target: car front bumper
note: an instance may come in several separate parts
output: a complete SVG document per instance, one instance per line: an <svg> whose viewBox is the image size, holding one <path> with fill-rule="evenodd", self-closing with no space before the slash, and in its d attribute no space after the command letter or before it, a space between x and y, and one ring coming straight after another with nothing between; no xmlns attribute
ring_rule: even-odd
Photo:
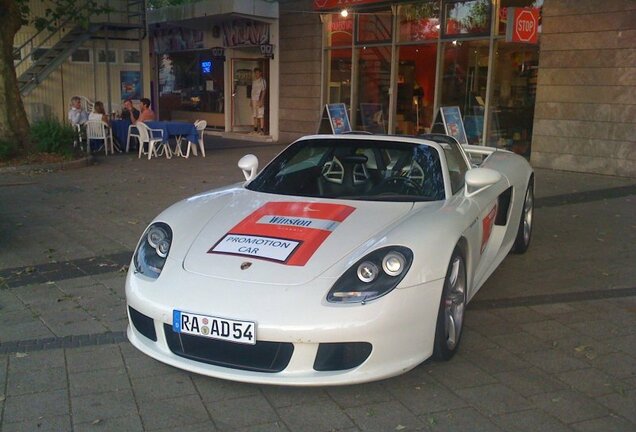
<svg viewBox="0 0 636 432"><path fill-rule="evenodd" d="M395 289L385 296L365 304L344 305L327 303L325 297L335 280L318 278L308 284L277 286L240 282L203 276L185 272L179 263L169 260L160 277L153 281L130 271L126 281L126 294L128 306L146 317L156 336L156 342L147 337L130 321L127 332L130 342L144 353L164 363L192 372L219 378L243 382L284 385L333 385L358 383L382 379L406 372L425 360L432 354L439 303L444 281L441 279L406 288ZM174 350L175 346L184 346L179 340L179 334L170 333L174 309L205 315L256 322L256 341L266 341L294 347L283 370L264 372L230 364L220 365L185 357ZM342 370L315 370L316 359L328 344L371 344L371 352L359 366ZM205 343L209 338L194 337ZM250 355L246 346L245 356Z"/></svg>

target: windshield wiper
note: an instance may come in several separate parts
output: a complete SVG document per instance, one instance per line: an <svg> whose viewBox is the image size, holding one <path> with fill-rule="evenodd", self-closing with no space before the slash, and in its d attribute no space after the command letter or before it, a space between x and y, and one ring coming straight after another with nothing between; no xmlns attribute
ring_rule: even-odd
<svg viewBox="0 0 636 432"><path fill-rule="evenodd" d="M388 202L425 202L436 201L431 197L423 197L411 195L357 195L353 196L339 196L334 198L338 199L351 200L375 201Z"/></svg>

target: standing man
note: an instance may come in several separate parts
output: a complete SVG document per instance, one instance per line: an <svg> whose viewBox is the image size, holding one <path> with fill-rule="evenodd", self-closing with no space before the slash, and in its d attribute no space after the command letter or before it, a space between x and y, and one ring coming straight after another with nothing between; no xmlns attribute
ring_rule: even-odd
<svg viewBox="0 0 636 432"><path fill-rule="evenodd" d="M77 96L72 96L71 101L70 108L68 112L68 118L72 126L76 127L85 123L88 119L88 114L82 107L81 102L81 98Z"/></svg>
<svg viewBox="0 0 636 432"><path fill-rule="evenodd" d="M250 104L252 109L254 124L254 131L250 134L264 135L264 115L265 109L264 105L266 88L267 88L266 82L262 75L262 71L259 67L253 69L254 77L252 83Z"/></svg>

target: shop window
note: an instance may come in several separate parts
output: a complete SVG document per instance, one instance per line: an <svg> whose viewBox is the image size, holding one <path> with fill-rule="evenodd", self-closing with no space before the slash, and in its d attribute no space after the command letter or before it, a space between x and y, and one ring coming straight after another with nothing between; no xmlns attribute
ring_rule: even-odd
<svg viewBox="0 0 636 432"><path fill-rule="evenodd" d="M123 49L123 63L126 64L138 64L141 62L140 51L138 50L129 50L125 49L124 51Z"/></svg>
<svg viewBox="0 0 636 432"><path fill-rule="evenodd" d="M507 149L526 156L530 155L538 70L539 49L536 45L532 45L499 41L496 50L495 68L493 93L490 105L488 145Z"/></svg>
<svg viewBox="0 0 636 432"><path fill-rule="evenodd" d="M399 42L418 42L430 40L438 40L440 31L440 10L438 1L429 1L420 3L400 6L398 11L399 33Z"/></svg>
<svg viewBox="0 0 636 432"><path fill-rule="evenodd" d="M443 37L448 37L455 38L460 37L486 35L490 34L491 12L491 0L445 0L443 3Z"/></svg>
<svg viewBox="0 0 636 432"><path fill-rule="evenodd" d="M351 49L335 49L327 51L326 56L326 71L328 78L328 82L326 99L327 103L343 103L350 108L351 102L351 87L352 53Z"/></svg>
<svg viewBox="0 0 636 432"><path fill-rule="evenodd" d="M105 49L98 49L97 54L97 62L100 63L108 63L112 64L117 63L117 57L116 50L110 48L107 52ZM108 52L108 56L107 58L107 54Z"/></svg>
<svg viewBox="0 0 636 432"><path fill-rule="evenodd" d="M391 46L371 46L358 48L358 85L355 97L356 102L355 129L377 133L387 133L387 127L391 66Z"/></svg>
<svg viewBox="0 0 636 432"><path fill-rule="evenodd" d="M339 14L328 14L323 17L325 31L324 33L326 38L325 45L334 47L339 46L351 46L353 39L353 15L351 14L347 17L343 17Z"/></svg>
<svg viewBox="0 0 636 432"><path fill-rule="evenodd" d="M195 51L169 53L158 56L158 74L160 105L162 113L162 117L171 118L175 115L175 111L196 111L214 113L222 113L224 109L224 95L223 62L213 60L209 50Z"/></svg>
<svg viewBox="0 0 636 432"><path fill-rule="evenodd" d="M425 45L411 45L399 47L399 56L397 82L397 92L395 126L395 132L399 134L416 135L422 133L429 132L433 118L434 94L436 70L437 44L427 44Z"/></svg>
<svg viewBox="0 0 636 432"><path fill-rule="evenodd" d="M440 106L459 106L462 115L469 144L479 144L483 143L484 108L486 97L487 76L488 72L489 42L485 41L454 41L443 44L443 70Z"/></svg>
<svg viewBox="0 0 636 432"><path fill-rule="evenodd" d="M92 63L92 54L90 49L81 48L77 48L71 55L70 59L71 63Z"/></svg>
<svg viewBox="0 0 636 432"><path fill-rule="evenodd" d="M360 44L382 42L391 42L392 38L392 18L391 11L387 9L388 10L382 10L362 13L357 15L357 33L356 42Z"/></svg>

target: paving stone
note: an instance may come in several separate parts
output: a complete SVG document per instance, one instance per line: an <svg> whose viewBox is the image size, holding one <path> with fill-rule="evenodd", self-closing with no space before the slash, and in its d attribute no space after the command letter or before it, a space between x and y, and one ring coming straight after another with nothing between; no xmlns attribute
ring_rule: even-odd
<svg viewBox="0 0 636 432"><path fill-rule="evenodd" d="M448 362L432 364L428 369L428 372L436 381L453 390L470 387L474 387L498 382L496 378L469 363L458 358Z"/></svg>
<svg viewBox="0 0 636 432"><path fill-rule="evenodd" d="M311 403L315 403L326 400L330 397L324 389L319 387L304 387L268 386L260 386L261 390L271 405L276 408L297 405L301 405Z"/></svg>
<svg viewBox="0 0 636 432"><path fill-rule="evenodd" d="M635 358L636 358L636 335L631 335L623 336L616 338L611 338L606 340L607 344L608 344Z"/></svg>
<svg viewBox="0 0 636 432"><path fill-rule="evenodd" d="M541 321L545 321L546 317L542 314L530 307L524 306L517 307L512 307L492 310L492 313L511 323L521 324Z"/></svg>
<svg viewBox="0 0 636 432"><path fill-rule="evenodd" d="M66 390L58 390L56 391L45 392L16 396L10 396L6 397L3 422L8 423L31 421L39 418L63 416L68 414L69 410L68 405L68 396Z"/></svg>
<svg viewBox="0 0 636 432"><path fill-rule="evenodd" d="M249 426L244 428L240 428L235 431L238 432L284 432L290 430L280 420L279 422L269 423L259 425ZM357 427L354 431L358 431Z"/></svg>
<svg viewBox="0 0 636 432"><path fill-rule="evenodd" d="M57 337L62 337L74 335L93 334L98 334L106 332L107 328L93 318L82 321L78 321L60 324L48 324L48 326Z"/></svg>
<svg viewBox="0 0 636 432"><path fill-rule="evenodd" d="M609 338L628 335L632 333L632 330L623 326L615 325L613 320L603 319L601 320L591 321L569 324L570 327L579 333L602 341Z"/></svg>
<svg viewBox="0 0 636 432"><path fill-rule="evenodd" d="M468 352L495 349L499 347L491 338L485 336L478 331L467 327L465 327L461 339L461 347L459 353L464 351Z"/></svg>
<svg viewBox="0 0 636 432"><path fill-rule="evenodd" d="M596 401L635 424L636 424L636 389L631 389L623 392L610 394L596 398Z"/></svg>
<svg viewBox="0 0 636 432"><path fill-rule="evenodd" d="M135 396L138 401L146 401L171 398L197 394L195 387L191 380L190 375L184 372L177 372L169 374L140 378L136 378L132 380L133 389Z"/></svg>
<svg viewBox="0 0 636 432"><path fill-rule="evenodd" d="M536 351L544 350L550 348L550 343L544 340L540 339L525 332L517 332L508 334L493 336L491 338L497 345L514 354L521 354Z"/></svg>
<svg viewBox="0 0 636 432"><path fill-rule="evenodd" d="M600 396L606 394L613 393L622 388L622 382L598 369L590 368L567 372L557 375L560 380L570 385L572 388L582 392L591 397Z"/></svg>
<svg viewBox="0 0 636 432"><path fill-rule="evenodd" d="M559 373L579 369L584 369L588 367L587 363L564 353L558 350L552 349L528 353L525 353L524 358L528 363L549 373Z"/></svg>
<svg viewBox="0 0 636 432"><path fill-rule="evenodd" d="M5 384L7 382L8 368L8 364L9 360L7 355L0 355L0 394L4 394Z"/></svg>
<svg viewBox="0 0 636 432"><path fill-rule="evenodd" d="M550 393L546 393L533 396L529 398L535 406L560 420L564 423L568 424L605 416L610 413L607 409L592 399L580 393L572 391L567 390Z"/></svg>
<svg viewBox="0 0 636 432"><path fill-rule="evenodd" d="M132 379L163 375L175 373L180 370L156 360L146 355L141 355L143 356L126 358L125 362L129 375Z"/></svg>
<svg viewBox="0 0 636 432"><path fill-rule="evenodd" d="M123 368L124 364L120 351L112 345L94 346L83 348L75 348L67 350L67 360L69 373L76 373L104 369Z"/></svg>
<svg viewBox="0 0 636 432"><path fill-rule="evenodd" d="M466 401L470 402L471 406L476 407L480 412L492 415L523 410L530 408L530 404L528 400L521 395L510 388L500 384L492 384L488 385L457 390L457 394Z"/></svg>
<svg viewBox="0 0 636 432"><path fill-rule="evenodd" d="M35 431L40 432L68 432L72 431L70 415L64 415L52 417L45 417L37 416L36 418L27 420L27 421L15 423L4 423L0 429L4 432L31 432Z"/></svg>
<svg viewBox="0 0 636 432"><path fill-rule="evenodd" d="M602 370L607 371L607 373L618 378L631 378L636 376L636 358L626 354L620 353L611 353L603 356L599 356L591 360L592 365Z"/></svg>
<svg viewBox="0 0 636 432"><path fill-rule="evenodd" d="M424 427L423 422L410 412L402 405L402 404L395 402L386 402L355 407L346 409L347 414L362 431L375 431L412 430Z"/></svg>
<svg viewBox="0 0 636 432"><path fill-rule="evenodd" d="M188 395L171 399L167 399L148 401L139 401L139 407L144 427L151 430L161 428L171 427L175 428L180 426L195 425L209 420L208 414L200 398L196 395Z"/></svg>
<svg viewBox="0 0 636 432"><path fill-rule="evenodd" d="M374 382L356 385L329 387L326 390L329 395L340 407L349 408L363 405L367 405L380 402L386 402L394 399L392 395L387 390L384 382ZM266 392L268 396L270 395ZM277 406L274 402L276 408Z"/></svg>
<svg viewBox="0 0 636 432"><path fill-rule="evenodd" d="M10 373L7 388L7 395L13 396L32 393L47 392L57 390L62 390L67 388L66 368L42 368L44 369L32 370L27 373Z"/></svg>
<svg viewBox="0 0 636 432"><path fill-rule="evenodd" d="M555 340L571 336L572 330L568 327L554 320L547 320L545 321L535 322L523 324L522 327L524 331L542 340Z"/></svg>
<svg viewBox="0 0 636 432"><path fill-rule="evenodd" d="M40 314L40 318L48 327L53 329L56 326L62 326L92 319L92 316L80 308L79 308L61 313L58 311L49 312L51 311L44 312ZM80 334L85 334L90 333L89 331L77 333Z"/></svg>
<svg viewBox="0 0 636 432"><path fill-rule="evenodd" d="M584 360L588 362L600 356L613 353L618 352L617 348L608 344L583 335L577 335L565 339L561 339L553 342L554 349L559 350L578 359Z"/></svg>
<svg viewBox="0 0 636 432"><path fill-rule="evenodd" d="M41 338L53 337L54 333L38 320L38 321L21 322L9 325L0 326L0 340L5 342L12 341L16 341L29 340Z"/></svg>
<svg viewBox="0 0 636 432"><path fill-rule="evenodd" d="M195 424L181 426L177 427L179 432L213 432L218 430L212 421L210 419L206 422ZM168 427L170 428L150 429L145 428L145 431L150 432L174 432L176 427Z"/></svg>
<svg viewBox="0 0 636 432"><path fill-rule="evenodd" d="M503 384L525 397L541 393L550 392L567 389L567 385L537 368L529 368L531 369L509 372L505 372L495 375Z"/></svg>
<svg viewBox="0 0 636 432"><path fill-rule="evenodd" d="M487 350L475 352L463 352L461 358L491 374L499 372L523 369L527 369L530 365L523 360L525 356L518 356L502 349L494 349L490 350Z"/></svg>
<svg viewBox="0 0 636 432"><path fill-rule="evenodd" d="M446 412L434 413L423 417L422 421L428 424L431 431L459 431L484 432L501 431L493 422L473 408L464 408Z"/></svg>
<svg viewBox="0 0 636 432"><path fill-rule="evenodd" d="M566 303L554 303L550 304L546 304L531 306L528 308L540 314L548 316L552 318L559 316L570 314L577 312L577 309L571 305Z"/></svg>
<svg viewBox="0 0 636 432"><path fill-rule="evenodd" d="M212 402L205 402L206 406L215 424L219 430L226 430L231 431L237 428L252 426L267 423L275 422L280 420L277 413L264 396L260 394L255 396Z"/></svg>
<svg viewBox="0 0 636 432"><path fill-rule="evenodd" d="M531 410L502 414L491 419L505 431L526 432L548 431L551 432L568 432L572 430L555 418L539 410L533 409Z"/></svg>
<svg viewBox="0 0 636 432"><path fill-rule="evenodd" d="M74 432L134 432L143 432L144 430L139 415L129 415L131 416L102 419L96 419L93 421L86 423L76 424L74 427Z"/></svg>
<svg viewBox="0 0 636 432"><path fill-rule="evenodd" d="M219 401L225 399L242 398L250 396L256 396L260 394L258 386L248 384L217 379L199 375L193 375L191 376L196 388L204 402L208 402Z"/></svg>
<svg viewBox="0 0 636 432"><path fill-rule="evenodd" d="M573 424L572 427L575 431L584 432L595 432L599 431L608 432L634 432L636 425L620 417L611 415L609 416Z"/></svg>
<svg viewBox="0 0 636 432"><path fill-rule="evenodd" d="M291 431L299 431L306 430L309 424L313 431L326 431L346 429L356 427L351 421L339 408L334 402L328 401L321 402L303 405L301 411L298 406L284 407L279 409L278 412L282 420Z"/></svg>
<svg viewBox="0 0 636 432"><path fill-rule="evenodd" d="M122 391L130 389L130 382L124 367L109 369L100 369L92 371L81 372L77 373L69 371L70 391L72 397L77 397L81 396L101 393Z"/></svg>
<svg viewBox="0 0 636 432"><path fill-rule="evenodd" d="M0 289L0 322L4 322L3 317L7 314L12 312L21 311L25 309L25 305L14 293L9 290Z"/></svg>
<svg viewBox="0 0 636 432"><path fill-rule="evenodd" d="M393 396L403 404L416 415L420 415L440 411L449 410L466 406L468 405L454 393L439 384L425 384L427 385L403 386L396 387L388 384L388 387Z"/></svg>
<svg viewBox="0 0 636 432"><path fill-rule="evenodd" d="M98 420L103 421L110 419L137 415L137 408L130 388L118 391L78 396L73 396L71 399L73 418L74 424L90 423Z"/></svg>
<svg viewBox="0 0 636 432"><path fill-rule="evenodd" d="M9 374L26 374L35 371L57 368L64 368L65 366L64 350L60 349L53 350L34 352L15 354L11 354L9 358Z"/></svg>

